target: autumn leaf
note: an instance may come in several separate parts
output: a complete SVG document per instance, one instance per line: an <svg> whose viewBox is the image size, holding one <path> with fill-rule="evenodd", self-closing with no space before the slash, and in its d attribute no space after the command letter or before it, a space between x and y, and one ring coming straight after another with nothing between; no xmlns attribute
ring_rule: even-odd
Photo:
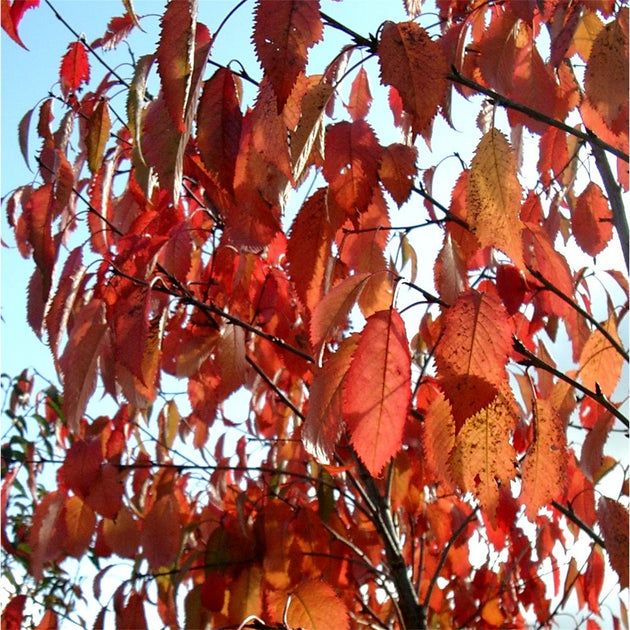
<svg viewBox="0 0 630 630"><path fill-rule="evenodd" d="M138 553L138 549L140 542L140 524L138 520L134 518L133 512L127 507L123 505L116 515L115 519L107 518L103 519L103 534L105 541L114 553L123 558L135 558Z"/></svg>
<svg viewBox="0 0 630 630"><path fill-rule="evenodd" d="M591 333L582 350L579 361L580 368L579 373L581 382L592 391L600 390L606 397L611 397L619 381L624 362L624 358L605 336L599 330L595 329ZM618 346L621 345L617 330L616 316L612 314L603 326Z"/></svg>
<svg viewBox="0 0 630 630"><path fill-rule="evenodd" d="M446 93L447 86L446 77L448 73L448 65L439 44L433 41L425 30L414 22L403 22L399 23L385 22L382 28L378 49L382 84L394 86L401 96L404 108L411 117L411 126L414 134L426 134Z"/></svg>
<svg viewBox="0 0 630 630"><path fill-rule="evenodd" d="M85 45L81 40L70 44L67 51L62 60L60 69L61 91L66 98L72 93L77 91L82 84L89 81L90 71L89 62Z"/></svg>
<svg viewBox="0 0 630 630"><path fill-rule="evenodd" d="M597 184L593 182L589 182L583 192L579 195L571 212L571 220L573 231L573 235L581 249L591 256L595 256L603 250L612 237L612 231L613 227L612 216L608 201Z"/></svg>
<svg viewBox="0 0 630 630"><path fill-rule="evenodd" d="M276 97L278 114L282 111L296 82L298 75L305 71L309 49L321 39L323 28L319 10L319 0L289 0L279 3L272 0L258 0L255 12L255 22L253 38L257 56L266 74L270 78Z"/></svg>
<svg viewBox="0 0 630 630"><path fill-rule="evenodd" d="M443 335L435 350L435 356L439 381L451 403L456 424L458 429L466 418L491 403L500 387L508 379L505 368L512 346L512 329L506 312L498 297L491 293L483 293L471 289L461 294L445 313Z"/></svg>
<svg viewBox="0 0 630 630"><path fill-rule="evenodd" d="M93 510L78 496L67 497L65 508L66 536L64 543L64 550L71 556L79 558L84 554L88 547L93 535L96 523L96 517Z"/></svg>
<svg viewBox="0 0 630 630"><path fill-rule="evenodd" d="M628 86L629 82L627 12L626 8L626 29L623 28L619 18L605 25L595 38L585 71L584 87L587 98L610 128L624 106L628 104Z"/></svg>
<svg viewBox="0 0 630 630"><path fill-rule="evenodd" d="M372 475L378 475L386 463L393 457L400 447L411 397L410 380L410 353L403 321L397 311L391 309L374 313L367 321L360 335L343 387L343 417L348 427L352 443L361 459Z"/></svg>
<svg viewBox="0 0 630 630"><path fill-rule="evenodd" d="M530 520L534 521L539 509L547 504L553 499L562 496L566 481L566 438L563 425L559 416L547 401L540 399L535 402L533 418L534 428L534 442L528 451L522 463L522 489L520 500L525 506L525 512Z"/></svg>
<svg viewBox="0 0 630 630"><path fill-rule="evenodd" d="M348 630L350 627L347 607L330 586L324 582L316 581L307 581L302 583L291 592L289 604L287 610L287 621L289 626L293 628L302 628L310 630L327 630L332 627L341 630Z"/></svg>
<svg viewBox="0 0 630 630"><path fill-rule="evenodd" d="M88 402L95 389L99 355L106 331L104 303L100 300L93 300L81 309L69 334L69 338L59 362L63 380L64 390L63 407L67 424L71 431L78 432L81 420Z"/></svg>
<svg viewBox="0 0 630 630"><path fill-rule="evenodd" d="M64 492L58 490L45 494L35 510L31 529L29 535L29 545L31 549L30 570L37 583L42 579L44 565L58 557L62 552L66 536L63 512L66 497Z"/></svg>
<svg viewBox="0 0 630 630"><path fill-rule="evenodd" d="M93 48L102 48L105 50L110 50L115 48L123 41L127 38L135 26L140 26L134 15L127 13L123 16L117 17L113 17L108 24L105 34L100 38L94 41L91 46Z"/></svg>
<svg viewBox="0 0 630 630"><path fill-rule="evenodd" d="M219 184L229 191L233 190L235 164L238 153L241 133L242 115L239 104L242 87L239 78L228 70L221 68L209 79L204 84L197 109L197 143L204 164L210 173L215 176Z"/></svg>
<svg viewBox="0 0 630 630"><path fill-rule="evenodd" d="M363 119L351 123L346 121L338 123L329 128L326 135L323 174L329 184L330 191L339 205L351 216L356 210L364 211L372 198L372 190L376 185L381 149L373 130Z"/></svg>
<svg viewBox="0 0 630 630"><path fill-rule="evenodd" d="M482 246L492 246L506 253L518 268L523 268L521 225L519 214L521 203L521 187L517 178L516 162L513 151L504 135L494 128L483 136L477 147L471 166L467 189L468 211L468 221Z"/></svg>
<svg viewBox="0 0 630 630"><path fill-rule="evenodd" d="M2 16L1 21L3 30L18 44L27 50L18 33L18 28L25 11L31 8L38 7L40 0L14 0L10 6L8 0L2 0Z"/></svg>
<svg viewBox="0 0 630 630"><path fill-rule="evenodd" d="M628 571L628 536L629 522L628 509L618 502L607 497L600 497L597 510L598 520L601 529L611 565L619 577L619 585L622 590L628 587L629 582Z"/></svg>
<svg viewBox="0 0 630 630"><path fill-rule="evenodd" d="M349 113L352 120L355 121L363 119L367 116L372 101L372 97L369 86L369 81L367 73L364 67L361 67L352 83L351 88L350 97L346 108Z"/></svg>
<svg viewBox="0 0 630 630"><path fill-rule="evenodd" d="M455 443L455 428L449 403L441 392L431 403L425 415L422 427L422 446L425 459L436 478L439 479L445 489L449 489L453 486L449 471L448 462Z"/></svg>
<svg viewBox="0 0 630 630"><path fill-rule="evenodd" d="M394 200L399 207L409 199L417 171L416 167L417 149L400 143L394 143L384 148L379 167L379 176L385 188L391 195Z"/></svg>
<svg viewBox="0 0 630 630"><path fill-rule="evenodd" d="M184 122L185 113L192 90L195 36L197 12L197 0L179 0L181 1L168 3L161 20L161 32L156 55L165 104L171 120L180 134L184 133L186 129Z"/></svg>
<svg viewBox="0 0 630 630"><path fill-rule="evenodd" d="M298 212L289 232L287 246L287 258L290 276L298 296L308 311L312 312L319 303L326 291L326 285L329 281L330 271L328 264L333 234L327 208L327 189L320 189L305 202Z"/></svg>
<svg viewBox="0 0 630 630"><path fill-rule="evenodd" d="M181 542L182 530L179 520L179 510L177 500L174 494L170 493L161 497L152 507L144 519L141 536L141 541L144 556L152 569L168 566L174 561Z"/></svg>
<svg viewBox="0 0 630 630"><path fill-rule="evenodd" d="M335 446L343 430L342 409L342 389L358 340L355 335L344 340L336 351L315 374L310 389L309 405L302 430L302 439L305 449L315 457L320 463L327 464L332 462Z"/></svg>
<svg viewBox="0 0 630 630"><path fill-rule="evenodd" d="M87 149L88 165L92 173L98 171L102 162L106 144L109 139L111 124L107 99L102 99L96 106L87 123L87 133L85 139Z"/></svg>
<svg viewBox="0 0 630 630"><path fill-rule="evenodd" d="M510 434L516 422L515 402L504 391L497 394L491 403L466 420L456 437L454 449L450 459L450 469L454 479L463 490L473 492L477 498L492 524L496 526L496 512L499 500L499 485L508 484L516 475L515 461L516 453L510 442Z"/></svg>
<svg viewBox="0 0 630 630"><path fill-rule="evenodd" d="M264 574L259 566L253 565L242 570L231 585L228 612L230 620L234 623L240 623L244 619L251 615L260 615L262 611L263 601L263 580Z"/></svg>

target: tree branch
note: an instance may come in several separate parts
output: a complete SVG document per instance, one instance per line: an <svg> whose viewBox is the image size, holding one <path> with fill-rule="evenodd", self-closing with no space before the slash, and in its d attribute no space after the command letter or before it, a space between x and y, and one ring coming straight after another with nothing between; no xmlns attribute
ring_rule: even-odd
<svg viewBox="0 0 630 630"><path fill-rule="evenodd" d="M629 234L628 223L620 187L615 178L611 170L610 165L603 149L598 143L591 142L591 146L594 158L608 196L612 211L613 217L613 222L619 238L627 270L629 269ZM591 134L593 138L597 137Z"/></svg>
<svg viewBox="0 0 630 630"><path fill-rule="evenodd" d="M555 500L553 500L552 505L567 518L578 526L583 531L595 542L604 549L606 549L604 540L579 518L572 509L566 507Z"/></svg>

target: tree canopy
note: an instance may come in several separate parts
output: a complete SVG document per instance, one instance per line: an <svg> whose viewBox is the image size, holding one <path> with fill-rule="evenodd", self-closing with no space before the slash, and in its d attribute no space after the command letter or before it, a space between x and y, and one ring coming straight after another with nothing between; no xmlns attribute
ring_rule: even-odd
<svg viewBox="0 0 630 630"><path fill-rule="evenodd" d="M627 627L628 545L627 378L628 230L623 198L628 190L628 5L614 0L404 0L372 33L338 16L342 5L369 12L371 4L322 0L241 0L219 20L198 0L165 1L159 21L124 0L91 43L51 0L2 0L2 27L15 47L30 45L23 33L32 9L51 12L67 30L69 42L52 89L23 114L15 144L37 173L3 196L12 239L3 239L33 265L27 289L27 324L48 347L56 374L4 375L2 478L3 629L71 623L87 627L150 628L152 618L171 628L498 628L554 625L571 614L575 627ZM232 43L231 61L214 55L227 25L245 13L253 26ZM133 34L125 65L110 66L109 51L121 52ZM92 620L77 611L88 599L96 612ZM93 571L87 585L77 577L86 565Z"/></svg>

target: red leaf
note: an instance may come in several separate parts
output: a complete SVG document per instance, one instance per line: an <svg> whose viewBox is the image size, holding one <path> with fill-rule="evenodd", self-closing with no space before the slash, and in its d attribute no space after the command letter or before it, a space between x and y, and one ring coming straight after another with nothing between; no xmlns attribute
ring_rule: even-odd
<svg viewBox="0 0 630 630"><path fill-rule="evenodd" d="M507 378L505 367L512 348L512 328L501 301L493 294L469 290L461 295L445 313L443 335L435 350L437 369L440 382L452 405L456 426L460 427L464 420L490 403L494 398L500 386Z"/></svg>
<svg viewBox="0 0 630 630"><path fill-rule="evenodd" d="M299 298L308 311L312 312L320 302L326 290L326 281L330 259L333 234L327 210L327 189L320 189L305 202L299 211L290 229L287 245L287 260L289 267L289 274Z"/></svg>
<svg viewBox="0 0 630 630"><path fill-rule="evenodd" d="M219 612L223 609L226 593L226 580L222 573L216 571L212 571L206 576L201 588L200 597L202 605L211 611L215 612Z"/></svg>
<svg viewBox="0 0 630 630"><path fill-rule="evenodd" d="M386 21L381 31L381 39L378 46L378 51L382 84L394 86L399 93L405 110L411 117L412 133L424 135L428 132L440 104L445 96L447 88L446 76L448 72L448 65L439 44L433 41L425 30L414 22L396 23Z"/></svg>
<svg viewBox="0 0 630 630"><path fill-rule="evenodd" d="M128 36L135 26L139 26L134 16L127 13L123 16L115 17L111 19L103 36L92 43L92 48L96 48L101 47L105 50L112 50Z"/></svg>
<svg viewBox="0 0 630 630"><path fill-rule="evenodd" d="M404 323L397 311L392 310L380 311L369 317L362 331L345 380L343 394L343 416L350 432L352 443L370 473L375 476L379 474L383 467L400 448L411 395L410 383L411 375L409 348Z"/></svg>
<svg viewBox="0 0 630 630"><path fill-rule="evenodd" d="M360 273L347 278L332 289L314 309L311 322L310 333L311 342L316 356L319 356L325 341L331 334L347 325L347 318L351 310L368 280L373 275L368 273Z"/></svg>
<svg viewBox="0 0 630 630"><path fill-rule="evenodd" d="M91 486L85 501L94 511L107 518L115 518L121 508L124 489L117 467L110 463L106 463L101 466L96 480Z"/></svg>
<svg viewBox="0 0 630 630"><path fill-rule="evenodd" d="M131 510L123 505L116 515L115 519L105 518L103 521L103 533L106 544L110 547L112 551L120 557L134 559L138 554L138 549L140 542L140 531L139 522L135 519Z"/></svg>
<svg viewBox="0 0 630 630"><path fill-rule="evenodd" d="M385 188L391 195L394 200L399 207L408 199L414 184L414 179L417 173L416 163L417 155L417 149L400 143L394 143L384 148L378 173L381 180Z"/></svg>
<svg viewBox="0 0 630 630"><path fill-rule="evenodd" d="M66 537L64 544L64 549L69 555L77 558L81 558L87 549L94 533L96 524L96 517L93 511L79 496L67 497L65 509Z"/></svg>
<svg viewBox="0 0 630 630"><path fill-rule="evenodd" d="M197 111L197 141L200 154L205 166L226 191L233 191L236 158L238 154L241 133L242 115L239 107L240 95L242 88L239 78L227 69L221 68L209 79L204 84Z"/></svg>
<svg viewBox="0 0 630 630"><path fill-rule="evenodd" d="M84 42L78 41L70 44L67 51L62 60L60 70L61 90L63 95L67 98L69 94L76 92L84 82L89 81L90 71L89 62L86 48Z"/></svg>
<svg viewBox="0 0 630 630"><path fill-rule="evenodd" d="M39 6L39 0L14 0L10 6L8 0L2 0L2 13L1 15L2 27L9 36L17 43L21 46L26 49L26 47L19 36L18 31L19 24L26 10Z"/></svg>
<svg viewBox="0 0 630 630"><path fill-rule="evenodd" d="M372 96L370 92L368 76L364 67L361 67L352 84L349 102L346 106L352 120L355 121L363 119L367 116L372 100Z"/></svg>
<svg viewBox="0 0 630 630"><path fill-rule="evenodd" d="M305 449L310 453L321 463L326 464L331 463L337 441L343 429L342 410L342 387L351 362L352 355L357 347L358 337L354 335L345 339L334 354L326 361L321 369L315 373L310 389L309 404L302 430L302 438Z"/></svg>
<svg viewBox="0 0 630 630"><path fill-rule="evenodd" d="M84 498L89 494L100 473L100 469L103 458L101 439L95 438L89 441L80 439L74 441L67 452L65 460L58 473L59 480L65 487L70 489L79 497Z"/></svg>
<svg viewBox="0 0 630 630"><path fill-rule="evenodd" d="M331 628L338 630L349 630L350 626L347 606L335 593L331 586L324 582L316 581L302 582L292 593L287 612L287 625L292 628L307 628L311 630L327 630Z"/></svg>
<svg viewBox="0 0 630 630"><path fill-rule="evenodd" d="M2 630L20 630L22 627L23 612L26 601L26 595L16 595L11 599L2 612Z"/></svg>
<svg viewBox="0 0 630 630"><path fill-rule="evenodd" d="M607 497L601 497L597 509L598 520L612 567L617 573L619 577L619 585L622 590L628 587L629 583L628 537L629 525L629 518L628 509L618 502Z"/></svg>
<svg viewBox="0 0 630 630"><path fill-rule="evenodd" d="M544 400L536 400L533 419L535 441L528 451L522 463L522 490L520 500L525 506L525 512L530 520L534 521L539 509L548 504L551 500L559 498L562 494L566 485L566 438L562 421L550 404Z"/></svg>
<svg viewBox="0 0 630 630"><path fill-rule="evenodd" d="M93 175L99 169L102 162L106 144L109 139L111 124L109 113L108 99L102 98L96 106L87 123L87 133L85 137L85 141L87 150L88 165Z"/></svg>
<svg viewBox="0 0 630 630"><path fill-rule="evenodd" d="M255 12L254 33L253 38L258 58L266 74L270 79L276 95L278 114L282 111L300 73L304 72L307 63L308 49L321 39L323 29L319 9L319 0L286 0L282 2L271 0L258 0Z"/></svg>
<svg viewBox="0 0 630 630"><path fill-rule="evenodd" d="M93 300L83 307L77 316L72 329L69 333L69 338L60 360L60 367L63 378L64 391L63 408L67 424L70 430L75 433L79 431L79 425L87 404L95 389L99 354L106 329L104 321L105 309L101 300Z"/></svg>
<svg viewBox="0 0 630 630"><path fill-rule="evenodd" d="M181 0L177 2L169 2L161 19L161 32L156 55L158 63L158 70L161 80L164 101L171 120L180 134L184 133L186 129L184 119L188 101L191 95L193 73L197 4L197 0Z"/></svg>
<svg viewBox="0 0 630 630"><path fill-rule="evenodd" d="M144 520L141 538L143 553L151 569L156 569L170 565L174 560L181 544L182 529L179 522L178 503L174 494L170 493L163 496L154 504Z"/></svg>
<svg viewBox="0 0 630 630"><path fill-rule="evenodd" d="M356 211L364 212L373 196L372 190L377 184L378 168L382 150L372 129L363 119L351 123L346 121L335 124L327 130L325 144L325 159L322 173L330 185L330 190L338 204L352 217Z"/></svg>
<svg viewBox="0 0 630 630"><path fill-rule="evenodd" d="M63 511L66 495L61 491L46 493L36 508L33 517L32 527L29 536L29 544L31 551L31 572L37 582L42 579L43 571L43 565L57 558L62 552L65 539L65 522L63 518Z"/></svg>
<svg viewBox="0 0 630 630"><path fill-rule="evenodd" d="M603 194L599 186L593 182L589 182L584 191L578 196L571 214L571 222L575 239L583 251L592 256L599 254L605 247L612 237L612 214L607 199Z"/></svg>

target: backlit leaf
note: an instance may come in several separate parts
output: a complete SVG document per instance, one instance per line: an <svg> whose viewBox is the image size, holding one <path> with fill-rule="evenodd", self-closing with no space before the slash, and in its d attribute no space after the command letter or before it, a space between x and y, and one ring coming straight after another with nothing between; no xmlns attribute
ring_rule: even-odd
<svg viewBox="0 0 630 630"><path fill-rule="evenodd" d="M592 256L599 254L606 246L612 237L612 231L613 227L612 216L608 201L597 184L593 182L589 182L584 190L578 197L571 214L571 220L573 231L573 235L583 251Z"/></svg>
<svg viewBox="0 0 630 630"><path fill-rule="evenodd" d="M105 541L114 553L123 558L135 558L138 553L138 549L140 541L140 532L139 521L135 519L131 510L123 505L116 515L115 519L105 518L103 521L103 533Z"/></svg>
<svg viewBox="0 0 630 630"><path fill-rule="evenodd" d="M369 87L369 79L364 67L361 67L352 83L349 101L346 107L353 121L365 118L368 114L372 99Z"/></svg>
<svg viewBox="0 0 630 630"><path fill-rule="evenodd" d="M251 615L260 615L262 611L263 599L263 572L259 566L254 565L249 567L245 567L231 585L228 612L230 619L233 623L239 623Z"/></svg>
<svg viewBox="0 0 630 630"><path fill-rule="evenodd" d="M426 134L446 93L447 86L446 77L448 73L448 65L439 44L431 40L427 32L415 22L402 22L397 24L387 21L382 28L378 51L382 84L394 86L401 96L405 111L411 116L411 126L414 134Z"/></svg>
<svg viewBox="0 0 630 630"><path fill-rule="evenodd" d="M521 225L519 214L521 203L521 187L517 177L517 169L515 157L512 149L504 135L496 129L492 129L481 138L472 162L468 183L467 199L468 203L468 221L482 246L492 246L506 253L518 268L523 268Z"/></svg>
<svg viewBox="0 0 630 630"><path fill-rule="evenodd" d="M63 378L64 392L63 407L67 423L71 431L77 432L88 401L95 389L99 355L106 328L104 303L99 300L93 300L81 309L75 320L63 353L60 359L60 367Z"/></svg>
<svg viewBox="0 0 630 630"><path fill-rule="evenodd" d="M287 621L290 628L304 628L310 630L327 630L333 627L339 630L346 630L350 629L348 611L345 603L339 599L332 588L324 582L316 581L308 581L300 584L291 594L291 598L287 611Z"/></svg>
<svg viewBox="0 0 630 630"><path fill-rule="evenodd" d="M516 424L515 402L501 391L492 402L467 420L457 435L449 466L453 477L464 491L474 492L492 524L496 525L496 511L499 500L499 485L508 484L516 475L515 461L516 454L510 442L510 433Z"/></svg>
<svg viewBox="0 0 630 630"><path fill-rule="evenodd" d="M491 403L501 385L507 378L505 367L512 347L512 329L506 312L500 300L494 294L468 290L460 295L445 313L443 335L435 350L435 356L439 381L451 403L457 428L469 416Z"/></svg>
<svg viewBox="0 0 630 630"><path fill-rule="evenodd" d="M66 531L67 536L64 542L64 549L69 555L77 558L81 558L87 549L94 533L96 522L96 517L93 510L78 496L73 496L66 499L65 512Z"/></svg>
<svg viewBox="0 0 630 630"><path fill-rule="evenodd" d="M156 569L160 567L169 566L174 560L181 542L182 529L179 520L179 513L177 500L174 494L170 493L161 497L153 506L145 518L142 529L141 540L144 555L152 569Z"/></svg>
<svg viewBox="0 0 630 630"><path fill-rule="evenodd" d="M209 79L204 84L197 111L197 122L198 126L197 139L199 151L205 166L216 178L219 184L229 191L233 188L234 175L236 158L238 154L241 131L242 115L239 105L241 86L239 78L228 70L221 68Z"/></svg>
<svg viewBox="0 0 630 630"><path fill-rule="evenodd" d="M599 32L593 43L585 74L584 85L585 92L590 102L603 118L610 128L624 106L628 104L628 87L629 83L627 15L626 12L626 27L625 32L619 18L605 25L603 29Z"/></svg>
<svg viewBox="0 0 630 630"><path fill-rule="evenodd" d="M39 6L39 0L14 0L11 6L9 6L9 0L2 0L2 28L13 40L21 46L26 49L26 47L19 36L18 31L19 24L26 10L32 8Z"/></svg>
<svg viewBox="0 0 630 630"><path fill-rule="evenodd" d="M629 521L628 509L618 502L607 497L601 497L597 507L598 520L603 536L611 565L619 577L619 585L621 589L627 588L629 583L628 539Z"/></svg>
<svg viewBox="0 0 630 630"><path fill-rule="evenodd" d="M302 430L302 437L304 448L316 458L320 463L327 464L332 462L335 447L343 429L342 408L342 387L351 362L352 356L356 348L358 340L357 335L344 339L335 353L331 355L321 368L316 372L310 388L309 405Z"/></svg>
<svg viewBox="0 0 630 630"><path fill-rule="evenodd" d="M580 367L579 375L583 384L593 391L600 389L605 396L610 397L613 393L619 381L624 361L623 357L599 330L593 330L582 350L579 361ZM616 318L613 314L603 325L610 336L621 345L617 330Z"/></svg>
<svg viewBox="0 0 630 630"><path fill-rule="evenodd" d="M65 97L77 91L83 83L89 81L90 71L89 62L87 54L87 50L83 42L79 41L70 44L67 51L62 60L60 70L61 90Z"/></svg>
<svg viewBox="0 0 630 630"><path fill-rule="evenodd" d="M184 117L189 98L191 97L193 72L196 22L198 9L196 0L181 0L177 2L169 2L161 20L161 33L156 55L165 104L171 120L175 125L178 132L182 135L185 130Z"/></svg>
<svg viewBox="0 0 630 630"><path fill-rule="evenodd" d="M107 99L102 99L95 108L87 123L87 134L85 139L88 157L88 165L93 174L99 169L103 159L104 150L109 137L111 126L108 103Z"/></svg>
<svg viewBox="0 0 630 630"><path fill-rule="evenodd" d="M525 512L530 520L534 521L539 509L560 496L564 490L566 479L566 440L563 423L558 415L547 401L538 399L535 403L533 420L534 426L534 442L528 451L522 463L522 478L523 484L520 500L525 506Z"/></svg>
<svg viewBox="0 0 630 630"><path fill-rule="evenodd" d="M410 356L404 323L397 311L390 309L374 313L368 320L361 333L344 383L343 398L343 416L349 430L353 446L371 474L376 476L400 448L411 397L410 381L411 377Z"/></svg>
<svg viewBox="0 0 630 630"><path fill-rule="evenodd" d="M29 545L31 549L31 563L30 570L36 581L40 581L42 577L44 564L53 560L61 554L65 538L65 521L63 517L63 511L65 504L65 493L61 491L54 491L44 495L34 512L32 525L29 535Z"/></svg>
<svg viewBox="0 0 630 630"><path fill-rule="evenodd" d="M417 153L417 148L399 143L394 143L384 148L379 167L379 176L385 188L391 195L394 200L399 207L408 199L414 184L414 179L417 173L416 165Z"/></svg>
<svg viewBox="0 0 630 630"><path fill-rule="evenodd" d="M255 22L253 39L257 55L266 74L270 79L276 96L278 114L282 111L300 73L305 71L309 49L321 39L323 29L319 9L319 0L286 0L282 2L271 0L258 0L255 12Z"/></svg>

